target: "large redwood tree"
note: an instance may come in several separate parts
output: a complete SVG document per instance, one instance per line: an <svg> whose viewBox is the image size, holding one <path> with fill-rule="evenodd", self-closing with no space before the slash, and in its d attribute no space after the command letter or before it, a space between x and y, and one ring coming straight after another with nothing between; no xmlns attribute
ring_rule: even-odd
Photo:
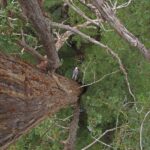
<svg viewBox="0 0 150 150"><path fill-rule="evenodd" d="M112 51L109 47L84 34L77 30L77 28L82 27L84 28L87 24L96 24L96 26L100 26L97 23L88 19L85 24L74 27L66 26L61 24L57 25L49 22L41 8L42 8L43 0L18 0L19 3L22 9L23 14L27 20L32 24L40 41L41 42L48 57L48 73L43 73L34 66L14 57L10 56L0 53L0 148L5 149L12 143L16 141L20 136L24 134L41 121L47 116L54 114L62 108L70 105L75 104L76 108L74 114L73 120L70 126L70 135L66 144L65 149L73 149L76 135L79 113L79 109L78 100L83 90L78 83L59 75L54 72L60 65L59 57L57 51L58 50L55 46L55 41L52 34L52 29L51 25L66 29L71 31L67 31L56 43L60 48L73 32L80 35L87 40L102 47L114 57L118 62L120 69L123 73L125 77L130 94L134 99L134 96L130 88L130 85L128 81L128 75L118 55ZM146 59L150 60L150 52L133 34L129 32L119 20L110 6L103 0L94 0L90 3L92 3L93 11L98 11L101 17L106 21L116 30L119 35L131 45L137 48L142 54ZM16 41L19 45L24 47L26 50L31 52L37 59L42 60L46 59L36 51L27 45L23 39L21 41ZM2 6L5 7L7 6L7 0L2 0ZM80 0L85 6L87 1ZM72 128L75 128L74 132L72 132Z"/></svg>
<svg viewBox="0 0 150 150"><path fill-rule="evenodd" d="M45 50L48 57L48 65L49 73L43 73L33 66L15 58L10 56L5 55L0 52L0 147L3 149L7 148L9 144L13 143L15 141L23 134L33 127L47 116L55 113L62 108L70 104L74 104L77 102L82 90L79 87L80 85L73 81L58 75L54 73L59 66L59 58L55 46L54 40L52 35L50 31L51 30L44 17L37 0L18 0L21 6L24 13L35 29L40 40L43 45ZM40 55L35 54L38 58L42 59ZM24 41L19 42L24 44ZM25 47L29 50L30 48Z"/></svg>

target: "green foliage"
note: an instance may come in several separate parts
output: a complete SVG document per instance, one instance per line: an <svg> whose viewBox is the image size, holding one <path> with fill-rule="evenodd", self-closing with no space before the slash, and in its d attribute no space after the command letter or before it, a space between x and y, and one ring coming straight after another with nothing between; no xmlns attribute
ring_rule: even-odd
<svg viewBox="0 0 150 150"><path fill-rule="evenodd" d="M92 130L92 133L98 135L100 134L101 130L107 129L113 127L118 120L119 125L124 124L129 126L128 128L124 127L115 133L116 138L112 146L122 150L127 148L130 149L139 149L139 145L135 144L139 142L139 128L142 120L144 116L142 114L138 114L135 107L133 105L129 105L125 106L124 103L133 102L126 85L124 77L121 73L117 73L90 87L87 92L82 98L85 103L85 108L87 109L89 126ZM148 76L150 72L149 67L150 66L137 51L137 50L130 46L124 41L114 32L102 32L102 43L106 43L110 47L116 52L118 53L128 73L130 83L133 91L136 97L137 103L138 101L137 109L145 108L150 106L149 101L150 78ZM130 31L132 32L148 47L150 46L148 41L149 37L148 31L149 29L147 17L148 19L150 16L147 11L149 6L147 2L139 1L134 1L134 4L132 4L128 7L117 12L119 17ZM84 80L86 84L94 81L94 74L95 72L96 80L98 80L97 76L101 76L113 71L118 68L116 61L112 59L104 53L94 47L90 46L86 51L87 55L86 60L82 66L84 71L86 67L86 72ZM143 139L145 148L148 149L149 146L147 141L149 137L143 133ZM146 123L145 127L149 130L149 125ZM141 112L145 113L147 111L145 109ZM130 132L129 136L126 132ZM144 18L143 16L142 12L144 13ZM119 115L119 118L116 117Z"/></svg>
<svg viewBox="0 0 150 150"><path fill-rule="evenodd" d="M44 6L45 10L49 13L48 14L52 20L53 19L55 21L59 21L57 20L61 21L62 20L61 17L61 7L63 3L63 0L56 0L58 1L54 0L45 0Z"/></svg>
<svg viewBox="0 0 150 150"><path fill-rule="evenodd" d="M35 128L28 134L24 136L14 145L9 148L9 150L47 150L51 149L52 150L58 150L63 149L62 144L61 142L65 140L67 137L67 128L69 121L70 123L70 118L67 119L66 116L70 115L72 113L72 109L68 108L69 109L63 109L58 113L54 116L50 118L48 118Z"/></svg>
<svg viewBox="0 0 150 150"><path fill-rule="evenodd" d="M21 31L24 31L24 38L27 44L28 44L32 47L40 46L39 45L40 43L36 36L36 33L34 29L30 24L31 23L26 22L21 15L21 13L22 13L19 5L17 1L13 1L9 0L8 3L7 7L5 9L1 9L0 12L0 33L0 50L4 52L21 58L24 60L34 64L36 63L36 61L31 54L29 54L25 52L22 53L23 47L22 49L19 45L18 47L17 41L22 39L22 36ZM39 53L43 53L43 49L42 48L38 48Z"/></svg>
<svg viewBox="0 0 150 150"><path fill-rule="evenodd" d="M89 144L94 140L92 136L97 137L102 134L106 130L117 126L121 126L114 132L112 132L100 140L112 146L116 150L133 149L138 150L140 149L139 142L139 132L141 123L150 106L150 65L141 55L136 49L132 47L112 30L112 28L105 23L104 27L110 31L106 32L102 29L94 28L87 28L80 30L83 32L97 39L106 44L116 52L117 52L123 63L128 74L129 79L132 91L135 94L137 105L134 105L134 101L130 94L126 84L124 75L119 70L118 62L113 58L103 49L97 46L93 45L77 35L72 36L68 41L75 44L70 46L66 44L60 50L59 55L63 63L57 72L71 79L72 70L75 66L79 66L80 70L83 75L81 79L83 84L89 84L98 80L107 75L104 79L89 86L86 92L81 99L82 106L87 114L87 124L85 124L79 128L77 137L76 148L78 150ZM66 128L71 120L71 117L65 120L61 119L72 115L72 110L68 108L62 110L52 118L49 118L18 141L15 145L10 147L10 150L49 150L47 149L58 150L63 149L61 142L67 138L67 132ZM26 35L25 39L30 46L34 47L41 44L36 37L36 32L29 23L27 23L19 18L20 9L17 2L9 1L9 4L6 9L1 9L0 12L0 37L0 50L10 54L14 54L18 53L20 57L32 63L36 63L29 54L25 53L21 55L21 48L16 45L16 40L21 39L20 31L22 28ZM150 47L150 41L149 43L150 36L149 32L150 28L149 24L150 16L149 9L150 11L150 2L147 0L133 0L129 6L125 8L117 10L117 16L126 27L144 43L146 47ZM46 0L44 5L49 15L53 20L58 22L65 21L66 24L73 26L80 24L86 21L82 17L77 15L73 10L69 8L68 16L67 20L63 18L61 12L62 0ZM148 133L150 132L149 119L149 115L144 124L144 128L142 137L144 149L149 149L150 145L148 141L150 137ZM91 18L95 18L94 14L89 11L86 7L82 5L77 1L74 3ZM111 149L98 142L89 150ZM77 50L81 50L84 54L84 60L82 63L77 60L76 56ZM14 20L8 19L8 14L11 9L14 13ZM118 0L118 4L121 4L125 2L124 0ZM43 54L43 49L39 47L38 51ZM138 114L137 109L139 110L143 108L142 112ZM119 71L111 75L110 73L118 70ZM64 30L59 30L61 34Z"/></svg>

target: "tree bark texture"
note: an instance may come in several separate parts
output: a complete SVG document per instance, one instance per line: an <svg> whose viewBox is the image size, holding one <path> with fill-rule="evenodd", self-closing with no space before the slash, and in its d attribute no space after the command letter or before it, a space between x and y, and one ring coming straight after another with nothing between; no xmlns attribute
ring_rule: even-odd
<svg viewBox="0 0 150 150"><path fill-rule="evenodd" d="M0 53L0 149L4 149L8 147L11 143L15 142L18 138L41 121L47 116L55 113L62 108L71 104L76 103L82 91L82 90L77 83L64 77L55 74L59 80L60 83L67 89L67 93L62 90L50 74L46 74L41 72L36 68L26 63L9 56L3 55L5 54Z"/></svg>
<svg viewBox="0 0 150 150"><path fill-rule="evenodd" d="M128 41L128 43L135 47L139 49L140 53L142 53L145 58L150 61L150 51L144 46L145 45L141 43L138 38L135 37L132 33L128 31L116 16L114 12L107 2L105 1L107 0L94 0L93 2L95 6L99 11L102 17L114 28L121 37L127 41Z"/></svg>
<svg viewBox="0 0 150 150"><path fill-rule="evenodd" d="M33 26L37 33L42 43L44 48L45 48L48 58L50 62L50 69L53 70L54 70L59 67L59 59L55 46L53 37L51 31L50 26L48 25L46 20L39 5L37 0L18 0L24 13L27 17Z"/></svg>
<svg viewBox="0 0 150 150"><path fill-rule="evenodd" d="M7 4L7 0L1 0L0 5L1 3L2 8L6 8Z"/></svg>
<svg viewBox="0 0 150 150"><path fill-rule="evenodd" d="M79 120L80 110L80 105L78 101L75 106L73 114L73 118L70 125L69 134L68 139L66 141L65 145L64 150L75 150L75 146L76 138L78 127Z"/></svg>

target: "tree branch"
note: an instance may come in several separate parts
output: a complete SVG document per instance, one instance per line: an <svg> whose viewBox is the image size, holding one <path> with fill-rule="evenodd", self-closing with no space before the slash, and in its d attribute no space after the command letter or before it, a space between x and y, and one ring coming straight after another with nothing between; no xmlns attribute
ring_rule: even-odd
<svg viewBox="0 0 150 150"><path fill-rule="evenodd" d="M69 135L67 141L66 140L64 150L74 150L75 148L76 134L77 134L78 124L79 120L80 108L79 102L78 101L75 105L74 111L73 114L73 118L70 125L69 131Z"/></svg>
<svg viewBox="0 0 150 150"><path fill-rule="evenodd" d="M92 146L100 140L98 139L100 139L109 132L110 132L114 131L118 128L120 127L115 128L117 127L110 129L107 130L103 133L91 143L85 147L80 150L86 150L90 148Z"/></svg>
<svg viewBox="0 0 150 150"><path fill-rule="evenodd" d="M99 82L103 80L107 77L113 74L115 74L119 72L119 70L115 70L117 71L114 71L108 74L105 74L104 76L97 80L85 85L80 86L80 88L81 88L85 87L90 86Z"/></svg>
<svg viewBox="0 0 150 150"><path fill-rule="evenodd" d="M99 23L96 19L96 21L91 19L87 16L86 16L84 12L79 9L79 8L75 6L73 2L72 1L72 5L69 1L70 0L65 0L66 3L77 13L82 17L96 26L99 27Z"/></svg>
<svg viewBox="0 0 150 150"><path fill-rule="evenodd" d="M38 0L18 0L21 6L24 13L27 17L34 27L44 47L48 57L49 61L49 68L52 72L59 67L59 58L55 48L54 41L53 37L51 33L51 26L48 25L45 19L37 1Z"/></svg>
<svg viewBox="0 0 150 150"><path fill-rule="evenodd" d="M95 6L99 11L102 17L117 31L117 33L131 45L137 48L138 48L138 49L143 55L146 59L150 61L150 51L144 46L145 45L141 43L138 38L134 36L131 32L129 32L116 16L113 10L106 1L102 0L93 0L93 3Z"/></svg>
<svg viewBox="0 0 150 150"><path fill-rule="evenodd" d="M107 143L100 141L102 140L96 139L96 138L92 136L93 140L94 138L95 140L103 145L104 145L112 149L114 149L114 147L110 146L112 145L106 144Z"/></svg>
<svg viewBox="0 0 150 150"><path fill-rule="evenodd" d="M51 22L49 22L51 26L61 28L72 31L73 32L79 35L83 38L94 44L95 44L105 49L105 51L109 53L112 57L116 59L119 65L121 71L124 75L125 76L125 80L129 93L135 102L136 102L136 99L134 94L131 89L130 83L128 77L128 75L120 58L117 53L112 50L112 49L100 42L83 33L77 29L73 28L68 25L65 25L53 22L49 21ZM139 112L137 108L136 103L135 104L137 112Z"/></svg>
<svg viewBox="0 0 150 150"><path fill-rule="evenodd" d="M30 53L39 61L45 61L45 58L33 48L28 45L27 44L25 41L22 41L18 40L17 43L19 46L23 47L26 51Z"/></svg>
<svg viewBox="0 0 150 150"><path fill-rule="evenodd" d="M60 35L57 35L57 42L55 44L56 50L59 51L59 50L69 38L70 36L74 34L74 32L70 31L66 31L66 32ZM82 28L87 28L89 24L90 26L91 22L87 21L85 23L77 25L71 28L79 29Z"/></svg>
<svg viewBox="0 0 150 150"><path fill-rule="evenodd" d="M126 7L128 7L132 1L133 0L128 0L128 2L126 2L118 6L114 7L112 8L114 9L120 9Z"/></svg>
<svg viewBox="0 0 150 150"><path fill-rule="evenodd" d="M144 123L147 117L150 113L150 111L148 111L145 115L143 120L141 124L140 131L140 150L143 150L142 139L143 129Z"/></svg>

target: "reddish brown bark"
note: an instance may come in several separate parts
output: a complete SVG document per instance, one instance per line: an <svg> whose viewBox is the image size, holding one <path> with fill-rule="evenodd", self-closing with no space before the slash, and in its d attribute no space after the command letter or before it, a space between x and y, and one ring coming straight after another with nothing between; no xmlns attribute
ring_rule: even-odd
<svg viewBox="0 0 150 150"><path fill-rule="evenodd" d="M32 24L38 35L42 43L44 48L46 51L49 61L50 66L49 66L52 71L58 68L59 66L59 59L55 46L53 36L52 36L50 27L47 23L44 17L41 9L37 0L18 0L24 13Z"/></svg>
<svg viewBox="0 0 150 150"><path fill-rule="evenodd" d="M51 75L45 74L41 72L33 66L16 59L12 57L9 57L5 55L0 53L0 145L1 149L7 148L10 144L14 142L22 135L41 121L47 116L55 113L62 108L70 104L77 103L78 97L81 93L81 89L79 89L79 85L75 82L58 75L56 75L58 78L60 83L67 89L67 93L62 90L58 85Z"/></svg>

